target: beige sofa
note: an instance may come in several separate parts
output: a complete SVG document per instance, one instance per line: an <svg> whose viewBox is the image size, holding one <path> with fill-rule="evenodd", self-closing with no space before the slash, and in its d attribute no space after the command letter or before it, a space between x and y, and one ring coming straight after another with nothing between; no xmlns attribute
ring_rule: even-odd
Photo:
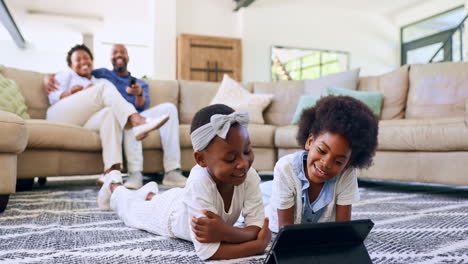
<svg viewBox="0 0 468 264"><path fill-rule="evenodd" d="M468 63L442 63L438 64L404 66L393 72L378 76L361 78L358 90L385 92L385 99L380 124L379 145L374 164L370 169L361 171L360 177L377 179L424 182L458 185L468 185L468 84ZM6 77L17 81L25 97L29 113L33 120L9 121L10 114L0 111L0 131L5 131L4 126L13 123L24 127L28 135L17 135L17 140L27 142L26 150L19 142L15 149L0 143L0 164L11 169L0 173L0 182L10 183L0 188L0 194L8 195L15 192L14 185L15 179L72 175L95 174L103 172L100 141L97 133L83 128L44 120L48 103L42 87L43 74L0 66L0 73ZM297 127L290 125L291 120L300 96L304 94L304 81L290 81L288 82L256 82L247 84L246 88L253 93L271 93L275 95L271 104L264 112L265 124L250 124L248 128L254 149L255 157L254 167L260 171L272 171L276 160L283 155L300 149L295 139ZM220 84L211 82L149 80L152 106L163 102L172 102L178 107L180 122L180 139L182 159L182 170L188 171L194 164L189 133L191 119L197 110L209 104ZM144 173L163 172L161 143L158 131L152 133L143 141L144 155Z"/></svg>

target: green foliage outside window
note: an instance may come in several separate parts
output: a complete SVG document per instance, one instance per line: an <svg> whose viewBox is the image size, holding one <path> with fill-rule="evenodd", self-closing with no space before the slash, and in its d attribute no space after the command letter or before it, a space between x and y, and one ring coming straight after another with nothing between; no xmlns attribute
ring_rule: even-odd
<svg viewBox="0 0 468 264"><path fill-rule="evenodd" d="M348 69L349 54L345 52L305 49L289 48L274 46L272 49L272 58L271 75L273 81L288 80L295 80L314 79L326 75L343 71Z"/></svg>

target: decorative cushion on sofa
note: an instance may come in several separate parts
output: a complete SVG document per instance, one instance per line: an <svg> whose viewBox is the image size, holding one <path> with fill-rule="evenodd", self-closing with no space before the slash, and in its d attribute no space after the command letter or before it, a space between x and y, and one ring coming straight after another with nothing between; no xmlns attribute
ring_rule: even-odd
<svg viewBox="0 0 468 264"><path fill-rule="evenodd" d="M468 99L468 62L447 62L445 63L435 63L419 65L411 65L409 76L410 87L407 100L405 118L410 119L431 119L445 117L465 116L465 104Z"/></svg>
<svg viewBox="0 0 468 264"><path fill-rule="evenodd" d="M320 98L321 97L310 95L303 95L305 96L301 96L297 105L297 107L292 119L291 124L295 125L299 123L300 117L304 109L314 106L316 103Z"/></svg>
<svg viewBox="0 0 468 264"><path fill-rule="evenodd" d="M365 91L384 92L384 99L381 117L382 120L395 119L400 119L404 118L409 85L409 66L405 65L392 72L377 76L364 77L360 78L358 90L361 91Z"/></svg>
<svg viewBox="0 0 468 264"><path fill-rule="evenodd" d="M27 107L25 103L25 100L17 84L14 80L7 79L2 75L0 73L0 110L2 110L16 114L24 119L29 119L30 117L27 111Z"/></svg>
<svg viewBox="0 0 468 264"><path fill-rule="evenodd" d="M253 83L253 89L256 94L274 94L271 105L267 107L264 113L264 117L267 124L279 126L289 125L290 124L298 103L300 96L304 95L304 80L296 81L291 81L258 82Z"/></svg>
<svg viewBox="0 0 468 264"><path fill-rule="evenodd" d="M328 75L317 79L307 80L304 81L304 91L306 95L322 96L326 95L326 88L330 86L334 87L338 87L344 89L352 90L356 90L358 85L360 68L356 68L351 70Z"/></svg>
<svg viewBox="0 0 468 264"><path fill-rule="evenodd" d="M329 95L339 95L350 96L359 100L366 104L374 113L377 117L380 117L382 106L384 95L383 93L379 92L373 92L355 91L351 91L346 89L342 89L338 88L329 87L328 86L327 91Z"/></svg>
<svg viewBox="0 0 468 264"><path fill-rule="evenodd" d="M20 88L21 92L25 99L25 102L28 108L28 112L32 119L45 119L47 110L49 105L48 97L44 91L43 84L44 74L42 73L31 71L18 69L10 67L7 67L0 65L0 73L4 76L9 79L15 80Z"/></svg>
<svg viewBox="0 0 468 264"><path fill-rule="evenodd" d="M215 97L212 100L210 104L225 104L233 108L237 111L247 111L249 114L251 124L252 123L261 124L265 124L263 117L263 110L270 104L274 94L253 94L249 92L239 84L239 83L232 79L226 74L225 74L222 82Z"/></svg>

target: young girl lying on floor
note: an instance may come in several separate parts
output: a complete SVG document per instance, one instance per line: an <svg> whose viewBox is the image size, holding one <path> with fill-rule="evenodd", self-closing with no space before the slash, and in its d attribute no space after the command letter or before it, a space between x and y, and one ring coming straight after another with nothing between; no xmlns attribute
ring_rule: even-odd
<svg viewBox="0 0 468 264"><path fill-rule="evenodd" d="M261 193L259 187L260 179L255 170L251 167L254 157L247 129L248 117L247 113L239 113L227 106L219 104L203 108L195 114L191 127L191 138L194 151L194 157L197 163L191 170L186 187L171 189L161 194L157 194L157 183L151 182L136 191L130 191L123 186L120 171L112 171L99 193L98 198L99 207L104 210L109 209L115 210L126 225L164 236L181 238L193 242L198 256L202 259L229 259L250 256L264 252L271 238L271 233L268 227L268 220L264 216ZM245 219L245 228L233 227L241 212Z"/></svg>
<svg viewBox="0 0 468 264"><path fill-rule="evenodd" d="M357 180L355 168L364 168L370 166L377 146L378 122L377 118L365 104L353 98L346 96L327 96L319 100L315 106L304 110L301 116L297 138L299 145L304 146L305 150L284 156L275 164L273 181L263 183L261 187L265 202L270 204L264 209L270 220L269 228L276 233L283 225L294 224L351 220L352 204L359 200Z"/></svg>

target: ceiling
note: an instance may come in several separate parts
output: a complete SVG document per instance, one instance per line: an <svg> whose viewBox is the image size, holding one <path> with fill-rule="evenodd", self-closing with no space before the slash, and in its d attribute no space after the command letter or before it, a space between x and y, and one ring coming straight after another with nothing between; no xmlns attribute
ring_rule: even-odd
<svg viewBox="0 0 468 264"><path fill-rule="evenodd" d="M6 4L12 14L17 10L22 10L29 14L52 16L60 16L72 18L95 20L109 20L126 22L130 20L134 23L143 23L148 16L148 12L149 0L134 0L130 1L126 0L5 0Z"/></svg>
<svg viewBox="0 0 468 264"><path fill-rule="evenodd" d="M99 17L104 17L108 16L124 18L132 14L142 14L146 15L149 0L135 0L131 1L125 0L34 0L6 0L7 6L12 6L19 7L23 9L36 10L52 13L78 14ZM321 7L328 8L337 8L357 11L370 12L383 15L392 15L392 14L428 1L428 0L354 0L286 0L255 0L249 7L271 7L284 5L286 1L288 5L295 2L301 4L301 3L314 4ZM219 1L234 2L233 0L210 0L213 1ZM205 0L203 4L210 1ZM113 12L109 12L111 8Z"/></svg>
<svg viewBox="0 0 468 264"><path fill-rule="evenodd" d="M288 5L293 3L302 4L306 3L309 5L316 5L323 8L338 8L347 10L360 11L368 13L372 12L373 13L386 16L391 16L406 9L416 6L425 2L430 2L427 0L287 0ZM250 7L272 7L284 4L287 1L283 0L256 0Z"/></svg>

